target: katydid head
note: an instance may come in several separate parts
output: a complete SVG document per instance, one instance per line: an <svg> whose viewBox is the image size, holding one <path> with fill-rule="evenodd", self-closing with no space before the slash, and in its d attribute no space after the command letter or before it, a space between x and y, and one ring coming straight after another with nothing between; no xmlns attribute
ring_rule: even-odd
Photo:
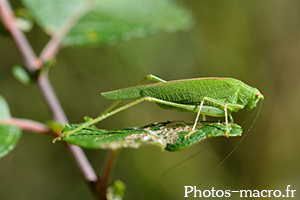
<svg viewBox="0 0 300 200"><path fill-rule="evenodd" d="M253 89L251 97L248 102L246 106L247 106L247 109L248 111L251 110L257 106L257 104L261 98L263 101L264 97L260 92L258 89L254 88Z"/></svg>

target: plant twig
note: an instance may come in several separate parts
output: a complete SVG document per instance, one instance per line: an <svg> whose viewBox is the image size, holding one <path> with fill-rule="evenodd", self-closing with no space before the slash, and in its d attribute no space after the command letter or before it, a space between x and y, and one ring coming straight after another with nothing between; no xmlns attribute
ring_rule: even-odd
<svg viewBox="0 0 300 200"><path fill-rule="evenodd" d="M113 166L117 157L119 153L120 149L116 149L118 150L110 150L110 151L107 158L105 165L105 167L102 173L102 178L100 184L99 183L98 194L99 200L106 200L106 193L110 176L111 172L112 172Z"/></svg>
<svg viewBox="0 0 300 200"><path fill-rule="evenodd" d="M98 181L98 177L95 172L93 168L89 162L84 152L79 146L73 145L68 145L68 148L70 152L73 156L83 175L86 181L89 182L89 183L93 190L94 190L94 189L93 185ZM94 192L96 191L92 191Z"/></svg>
<svg viewBox="0 0 300 200"><path fill-rule="evenodd" d="M64 124L68 124L68 120L58 100L50 82L46 73L42 73L37 79L37 83L43 95L45 100L46 100L47 104L53 115L53 118L58 121Z"/></svg>
<svg viewBox="0 0 300 200"><path fill-rule="evenodd" d="M10 119L0 120L0 124L5 125L14 125L20 127L21 129L31 131L37 133L46 134L50 134L50 130L49 127L42 123L31 120L26 119L12 118L8 118ZM53 136L55 135L53 134L52 134Z"/></svg>
<svg viewBox="0 0 300 200"><path fill-rule="evenodd" d="M46 45L42 51L40 55L40 59L45 62L54 57L57 53L61 43L63 39L68 33L76 24L80 19L92 9L93 3L92 1L85 1L82 6L79 7L65 22L58 31L54 33L50 40Z"/></svg>
<svg viewBox="0 0 300 200"><path fill-rule="evenodd" d="M50 82L47 75L45 74L41 74L38 78L38 84L43 95L48 105L54 116L54 119L64 124L68 124L68 120L58 100ZM93 183L97 182L98 178L96 174L88 160L85 154L81 148L75 145L67 145L67 146L75 161L81 170L82 173L86 181L90 183Z"/></svg>
<svg viewBox="0 0 300 200"><path fill-rule="evenodd" d="M19 29L17 26L17 23L10 5L8 1L6 0L0 0L0 15L4 24L7 28L11 34L23 56L25 60L27 68L31 71L29 72L35 73L38 68L39 70L42 66L42 63L39 58L36 57L34 52L24 34Z"/></svg>
<svg viewBox="0 0 300 200"><path fill-rule="evenodd" d="M36 74L43 64L39 58L35 54L22 31L21 32L17 26L16 21L10 5L7 0L0 0L0 15L2 19L4 24L11 34L22 54L26 62L26 66L30 71L31 73ZM38 84L49 107L54 117L54 119L62 123L67 123L68 121L52 87L49 81L47 74L41 74L38 78ZM96 174L83 151L80 147L72 145L67 145L81 171L83 175L86 180L91 183L97 182L98 178ZM57 45L56 52L58 49Z"/></svg>

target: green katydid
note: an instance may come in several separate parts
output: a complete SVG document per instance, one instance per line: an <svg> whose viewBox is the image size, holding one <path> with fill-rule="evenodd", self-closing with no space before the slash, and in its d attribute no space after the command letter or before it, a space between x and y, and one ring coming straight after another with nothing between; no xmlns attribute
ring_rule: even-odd
<svg viewBox="0 0 300 200"><path fill-rule="evenodd" d="M162 108L176 110L182 112L197 113L195 121L191 132L185 136L188 137L195 132L197 122L200 114L216 117L225 117L226 127L226 134L228 137L228 115L231 121L233 121L231 113L247 107L247 110L251 110L256 106L260 99L264 100L264 96L259 91L259 90L248 85L239 80L232 78L218 78L214 77L210 78L199 78L169 81L165 81L153 75L148 75L135 86L117 90L101 93L101 95L105 98L113 100L118 100L98 117L69 132L68 134L72 134L81 129L89 126L130 107L144 101L154 102ZM126 100L128 99L138 99L112 111L111 110L122 100ZM158 83L140 85L147 79L158 81Z"/></svg>

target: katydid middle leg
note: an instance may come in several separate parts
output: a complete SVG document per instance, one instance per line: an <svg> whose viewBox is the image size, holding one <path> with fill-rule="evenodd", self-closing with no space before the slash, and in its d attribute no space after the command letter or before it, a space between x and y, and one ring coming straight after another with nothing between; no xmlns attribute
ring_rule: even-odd
<svg viewBox="0 0 300 200"><path fill-rule="evenodd" d="M200 104L199 109L197 113L197 115L193 126L192 131L189 132L185 137L185 138L190 137L190 135L194 133L196 128L197 123L202 109L204 101L204 98L203 98Z"/></svg>
<svg viewBox="0 0 300 200"><path fill-rule="evenodd" d="M241 105L237 104L230 104L222 102L218 100L212 99L214 98L204 97L201 102L197 114L193 127L192 131L188 133L185 137L185 138L189 137L195 132L196 126L197 123L202 109L203 107L204 101L208 101L219 105L224 107L223 108L225 117L226 128L226 132L225 133L226 137L229 137L228 132L228 114L227 110L228 110L228 105L230 105L230 107L229 109L232 110L235 108L237 108L241 109ZM233 120L231 114L229 116L231 120L232 122Z"/></svg>

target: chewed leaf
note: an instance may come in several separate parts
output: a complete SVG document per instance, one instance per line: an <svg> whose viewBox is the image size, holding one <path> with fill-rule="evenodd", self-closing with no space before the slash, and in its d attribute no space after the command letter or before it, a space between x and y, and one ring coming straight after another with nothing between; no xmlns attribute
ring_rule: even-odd
<svg viewBox="0 0 300 200"><path fill-rule="evenodd" d="M51 36L62 27L66 21L70 19L70 16L76 16L76 13L81 13L83 9L87 12L78 22L63 40L63 45L68 46L82 46L104 44L114 44L120 41L127 41L139 37L141 38L161 30L172 32L180 30L184 30L190 28L192 24L192 19L191 14L188 10L181 6L176 1L166 0L97 0L93 1L77 0L22 0L25 6L31 10L37 22L42 28L46 32Z"/></svg>
<svg viewBox="0 0 300 200"><path fill-rule="evenodd" d="M226 126L225 122L221 123L217 122L211 122L213 123L207 122L201 122L201 126L196 129L198 130L189 137L185 138L185 135L189 132L187 131L182 131L180 132L180 136L176 138L176 142L174 143L168 143L165 149L169 151L177 151L182 150L199 142L205 139L215 137L226 136ZM228 136L230 137L242 136L242 129L238 124L232 123L230 125L229 123ZM189 127L190 127L194 124L190 124Z"/></svg>
<svg viewBox="0 0 300 200"><path fill-rule="evenodd" d="M166 145L163 139L153 135L148 134L148 132L142 129L106 130L98 129L94 127L85 128L69 136L67 132L73 130L80 125L66 125L62 132L61 138L68 142L70 144L74 144L80 146L84 148L95 149L113 149L126 148L128 147L133 148L137 148L143 144L150 144L157 145L163 149ZM134 134L136 134L136 138L132 138Z"/></svg>
<svg viewBox="0 0 300 200"><path fill-rule="evenodd" d="M6 155L11 151L12 151L17 144L21 136L21 130L19 127L8 125L0 125L0 158L1 158ZM0 120L3 120L8 119L11 117L8 105L4 98L1 95L0 97Z"/></svg>
<svg viewBox="0 0 300 200"><path fill-rule="evenodd" d="M203 122L197 127L197 131L187 138L184 136L189 133L192 129L193 124L179 121L175 121L171 122L164 122L156 123L145 126L119 130L108 130L98 129L94 126L80 130L68 136L68 132L79 126L81 124L66 125L62 132L61 138L71 144L80 146L84 148L95 149L108 149L131 148L137 148L143 145L151 144L161 147L163 150L174 151L182 150L207 138L214 137L225 136L226 128L225 123L210 122ZM241 136L242 130L239 125L232 123L229 127L228 133L229 137Z"/></svg>

